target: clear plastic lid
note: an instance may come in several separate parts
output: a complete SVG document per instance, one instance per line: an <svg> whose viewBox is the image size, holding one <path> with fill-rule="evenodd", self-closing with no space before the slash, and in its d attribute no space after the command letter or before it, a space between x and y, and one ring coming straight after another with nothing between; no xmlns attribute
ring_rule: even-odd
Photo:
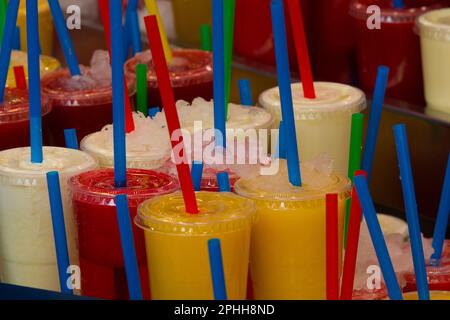
<svg viewBox="0 0 450 320"><path fill-rule="evenodd" d="M11 89L9 88L5 88L4 102L0 104L0 124L4 123L8 123L27 120L29 119L29 109L28 90L23 90L15 88ZM52 105L48 99L43 98L42 100L41 109L42 115L46 115L51 111Z"/></svg>
<svg viewBox="0 0 450 320"><path fill-rule="evenodd" d="M187 86L199 83L211 82L213 78L212 67L212 54L209 52L201 50L189 49L172 49L173 57L168 67L172 87L180 87ZM139 54L125 63L125 71L128 77L136 79L136 64L147 64L148 68L148 72L147 77L149 86L155 89L158 85L156 76L152 59L151 52L148 50Z"/></svg>
<svg viewBox="0 0 450 320"><path fill-rule="evenodd" d="M72 176L83 172L97 168L97 161L87 153L81 151L70 149L54 147L43 147L43 157L44 161L40 164L36 163L31 163L31 151L30 147L11 149L0 152L0 178L2 181L13 185L29 187L46 184L46 173L52 171L58 171L62 178Z"/></svg>
<svg viewBox="0 0 450 320"><path fill-rule="evenodd" d="M341 199L348 198L350 194L351 187L351 183L349 179L333 172L328 171L328 169L323 169L319 166L307 164L302 164L302 187L297 187L290 185L288 175L286 160L280 160L279 169L276 175L262 175L249 179L241 179L235 185L235 192L244 197L256 200L277 201L304 202L318 200L325 201L325 194L333 193L337 193Z"/></svg>
<svg viewBox="0 0 450 320"><path fill-rule="evenodd" d="M392 7L392 0L355 0L350 6L350 15L361 20L367 20L374 12L367 12L367 8L370 6L375 5L381 8L381 19L382 23L414 23L417 17L430 10L441 8L443 5L438 2L440 1L432 0L425 0L405 1L405 9L396 9Z"/></svg>
<svg viewBox="0 0 450 320"><path fill-rule="evenodd" d="M230 193L197 192L196 196L200 212L197 214L189 214L185 212L185 207L182 194L178 193L155 198L142 203L139 207L135 222L138 226L147 231L184 236L202 236L213 235L219 233L235 232L251 227L256 218L254 202Z"/></svg>
<svg viewBox="0 0 450 320"><path fill-rule="evenodd" d="M114 169L101 169L90 171L71 178L69 184L75 201L94 203L100 205L115 206L115 196L122 194L127 194L129 205L135 207L144 200L177 191L179 187L177 180L173 177L164 173L140 169L127 169L126 177L127 177L127 188L116 188L114 184Z"/></svg>
<svg viewBox="0 0 450 320"><path fill-rule="evenodd" d="M316 99L308 99L304 97L302 83L296 83L292 84L292 92L294 111L294 116L296 120L314 120L326 117L332 117L337 114L348 113L352 114L360 112L366 108L366 99L365 95L361 90L351 86L343 84L327 82L314 82L316 94ZM275 87L264 92L260 95L259 102L261 106L275 114L281 115L281 105L279 88Z"/></svg>
<svg viewBox="0 0 450 320"><path fill-rule="evenodd" d="M424 37L440 41L445 41L450 42L450 8L431 11L419 17L417 21L417 28L420 35Z"/></svg>

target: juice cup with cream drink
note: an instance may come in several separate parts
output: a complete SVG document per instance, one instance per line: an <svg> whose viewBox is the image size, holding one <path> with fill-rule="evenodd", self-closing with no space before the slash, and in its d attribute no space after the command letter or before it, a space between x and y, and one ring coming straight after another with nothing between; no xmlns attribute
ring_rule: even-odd
<svg viewBox="0 0 450 320"><path fill-rule="evenodd" d="M259 300L286 299L290 300L315 299L326 299L326 268L325 239L326 193L338 193L339 201L339 252L342 252L342 240L345 209L345 204L350 194L350 181L345 177L332 172L331 161L302 163L302 171L303 186L299 188L293 186L289 183L286 162L280 160L280 168L276 175L264 176L262 175L252 179L240 179L235 186L235 193L255 201L258 215L258 219L253 228L251 246L250 267L253 283L254 299Z"/></svg>
<svg viewBox="0 0 450 320"><path fill-rule="evenodd" d="M177 191L179 187L176 179L168 175L147 170L137 169L127 169L127 187L117 189L114 185L114 171L110 169L101 169L84 173L74 177L68 182L72 195L73 210L78 228L78 241L81 276L81 291L83 295L107 299L129 299L125 268L116 213L115 196L122 193L127 195L130 212L130 218L134 219L139 204L148 199ZM144 298L149 298L148 274L145 253L143 231L134 226L133 230L134 242Z"/></svg>
<svg viewBox="0 0 450 320"><path fill-rule="evenodd" d="M450 8L428 12L417 19L417 25L420 33L425 90L425 97L427 104L427 113L434 114L439 114L441 117L450 121L450 94L446 85L450 82L450 62L448 58L450 55Z"/></svg>
<svg viewBox="0 0 450 320"><path fill-rule="evenodd" d="M0 138L0 151L20 147L25 147L30 145L29 114L28 90L12 89L6 88L4 98L4 102L0 104ZM42 110L44 133L45 141L48 137L47 131L45 129L48 122L48 117L51 110L51 103L48 101L43 101L42 106Z"/></svg>
<svg viewBox="0 0 450 320"><path fill-rule="evenodd" d="M343 175L348 175L348 168L352 114L361 112L366 106L366 99L364 93L359 89L343 84L323 82L315 82L316 99L305 99L302 86L299 82L292 85L292 90L297 137L300 161L310 160L323 153L327 153L333 160L336 171ZM259 98L259 104L274 116L274 126L278 129L281 118L280 96L278 87L263 92Z"/></svg>
<svg viewBox="0 0 450 320"><path fill-rule="evenodd" d="M94 158L83 152L76 150L48 147L44 147L43 151L44 161L40 164L31 164L30 159L30 148L20 148L7 150L0 152L0 278L3 283L56 291L60 290L56 256L47 186L46 173L50 171L58 171L60 176L62 190L62 198L71 265L78 265L78 255L76 243L76 225L73 217L70 197L67 186L67 180L74 175L96 168L97 164Z"/></svg>
<svg viewBox="0 0 450 320"><path fill-rule="evenodd" d="M158 300L209 300L214 298L209 262L208 245L208 240L214 238L220 239L221 243L224 272L228 299L235 300L246 299L247 280L251 230L255 217L255 208L253 202L229 193L200 192L196 194L200 212L194 215L186 213L182 194L178 193L155 198L142 204L138 209L139 213L135 221L138 226L144 230L151 288L152 298Z"/></svg>
<svg viewBox="0 0 450 320"><path fill-rule="evenodd" d="M176 49L172 51L173 57L168 66L171 83L174 93L175 100L185 100L190 102L197 97L201 97L208 100L212 98L213 94L213 89L212 54L209 52L191 49ZM156 74L150 50L136 55L135 57L127 61L125 65L125 73L127 77L135 81L136 77L136 64L146 64L148 68L147 78L148 98L148 103L149 107L157 106L162 107Z"/></svg>
<svg viewBox="0 0 450 320"><path fill-rule="evenodd" d="M160 123L149 117L145 117L141 114L133 113L133 117L135 126L135 130L126 135L127 163L127 168L150 169L159 169L170 157L171 151L170 142L167 138L167 129L159 124ZM113 135L113 125L107 125L100 131L86 136L81 142L81 149L95 157L99 162L100 167L105 168L112 168L114 164Z"/></svg>
<svg viewBox="0 0 450 320"><path fill-rule="evenodd" d="M50 99L53 103L53 110L49 127L54 145L61 146L65 146L64 130L70 128L76 128L79 141L86 135L99 131L106 125L112 123L112 102L111 69L107 52L99 50L95 52L92 58L90 67L81 66L81 76L72 77L68 69L59 70L51 73L43 77L41 83L42 96ZM129 92L132 96L135 91L135 85L133 79L127 79Z"/></svg>
<svg viewBox="0 0 450 320"><path fill-rule="evenodd" d="M11 57L9 69L7 79L6 86L10 88L16 88L16 83L13 68L16 66L23 66L25 74L26 80L28 80L27 53L22 51L13 50L11 53ZM48 56L40 56L40 73L41 77L47 74L60 68L60 62L56 59L52 57Z"/></svg>

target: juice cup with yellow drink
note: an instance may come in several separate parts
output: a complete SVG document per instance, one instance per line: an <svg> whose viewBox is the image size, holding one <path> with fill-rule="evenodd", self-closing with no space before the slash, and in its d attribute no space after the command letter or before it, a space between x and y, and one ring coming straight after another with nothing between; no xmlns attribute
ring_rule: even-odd
<svg viewBox="0 0 450 320"><path fill-rule="evenodd" d="M289 183L286 162L280 159L280 169L276 175L268 176L261 175L251 179L242 179L235 184L235 193L255 201L258 215L258 220L253 227L251 247L250 267L253 283L254 296L256 300L287 299L291 300L308 299L326 299L326 263L325 240L326 194L335 193L339 195L339 250L342 251L342 241L345 204L350 194L350 182L347 178L332 171L331 160L303 163L302 170L303 187L294 187Z"/></svg>
<svg viewBox="0 0 450 320"><path fill-rule="evenodd" d="M430 291L430 300L450 300L450 292L448 291ZM404 293L403 296L404 300L419 300L418 293L419 292L411 292L409 293Z"/></svg>
<svg viewBox="0 0 450 320"><path fill-rule="evenodd" d="M182 194L180 193L158 197L140 204L135 222L138 226L144 229L152 298L158 300L174 299L193 300L213 299L213 288L210 272L208 250L208 240L214 238L220 239L221 243L225 277L228 298L234 300L245 299L246 295L251 229L255 216L255 208L252 202L230 193L221 193L199 192L196 196L200 212L196 214L186 213Z"/></svg>
<svg viewBox="0 0 450 320"><path fill-rule="evenodd" d="M352 115L365 109L366 105L365 95L361 90L347 85L328 82L314 82L316 95L315 99L304 98L303 89L301 83L292 83L292 93L299 154L301 161L313 159L322 153L326 153L334 160L336 171L342 174L348 175L348 169L351 126ZM259 99L259 104L274 116L274 126L278 129L281 118L281 107L279 89L275 87L262 93Z"/></svg>

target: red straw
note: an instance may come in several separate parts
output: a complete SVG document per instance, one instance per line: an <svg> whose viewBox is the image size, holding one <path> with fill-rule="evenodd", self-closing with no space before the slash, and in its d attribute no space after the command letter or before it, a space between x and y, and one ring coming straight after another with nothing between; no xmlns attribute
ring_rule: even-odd
<svg viewBox="0 0 450 320"><path fill-rule="evenodd" d="M344 261L341 294L340 300L352 300L355 273L358 247L360 232L360 227L362 216L362 209L355 187L353 187L352 194L352 198L349 218L348 229ZM366 178L366 172L361 170L355 172L355 177L363 174Z"/></svg>
<svg viewBox="0 0 450 320"><path fill-rule="evenodd" d="M316 98L309 54L305 33L303 20L301 8L299 0L288 0L288 4L292 28L298 63L300 72L304 95L305 98L314 99Z"/></svg>
<svg viewBox="0 0 450 320"><path fill-rule="evenodd" d="M111 57L110 28L109 0L99 0L99 5L101 17L104 28L106 41L108 50ZM134 131L135 127L132 112L129 94L128 93L128 89L126 77L124 81L125 93L125 119L126 133L130 133L130 132Z"/></svg>
<svg viewBox="0 0 450 320"><path fill-rule="evenodd" d="M27 85L25 75L24 67L22 66L16 66L14 68L13 67L16 84L16 88L25 90L27 89Z"/></svg>
<svg viewBox="0 0 450 320"><path fill-rule="evenodd" d="M162 44L156 17L155 14L144 18L145 23L153 60L163 107L167 120L168 127L171 138L175 132L180 130L180 124L175 104L175 100L170 80L169 73ZM177 164L177 170L186 208L186 212L193 214L199 213L192 179L188 164L184 147L183 137L181 136L179 142L171 139L172 148L175 148L180 142L183 147L182 152L183 159L182 163Z"/></svg>
<svg viewBox="0 0 450 320"><path fill-rule="evenodd" d="M327 300L339 300L339 268L338 263L339 257L338 246L339 248L338 227L338 194L327 194L326 197L326 280Z"/></svg>

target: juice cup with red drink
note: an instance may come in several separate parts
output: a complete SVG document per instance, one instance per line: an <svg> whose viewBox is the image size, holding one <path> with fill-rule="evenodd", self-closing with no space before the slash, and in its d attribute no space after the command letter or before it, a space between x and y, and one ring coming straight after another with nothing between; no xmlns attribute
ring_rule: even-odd
<svg viewBox="0 0 450 320"><path fill-rule="evenodd" d="M0 136L2 137L0 140L0 151L13 148L29 146L30 142L29 119L29 112L28 91L19 89L7 89L5 91L4 103L0 103ZM44 138L47 138L45 129L48 117L52 107L51 103L47 100L44 100L42 104L42 111L44 134Z"/></svg>
<svg viewBox="0 0 450 320"><path fill-rule="evenodd" d="M191 102L197 97L201 97L207 100L211 99L213 95L213 91L212 54L209 52L190 49L176 49L172 51L173 57L168 65L170 78L174 94L176 100L184 100ZM148 68L147 78L148 98L148 103L149 107L162 106L157 79L150 51L146 51L137 55L133 58L127 61L125 65L125 73L128 78L136 80L136 64L146 64Z"/></svg>
<svg viewBox="0 0 450 320"><path fill-rule="evenodd" d="M49 128L53 144L57 146L65 146L64 130L70 128L76 128L79 141L85 136L89 134L100 130L106 125L112 123L112 101L111 70L109 64L109 57L105 51L96 51L91 62L91 67L81 67L82 76L78 76L72 77L68 69L59 70L51 73L43 77L41 81L41 87L42 95L52 101L53 105L53 111L49 120L50 122ZM135 85L133 79L127 79L129 92L132 96L135 91Z"/></svg>
<svg viewBox="0 0 450 320"><path fill-rule="evenodd" d="M72 192L73 210L78 226L79 251L81 274L81 291L83 295L109 299L128 299L128 291L125 268L121 246L119 228L116 216L115 196L119 194L127 194L131 219L135 218L137 211L137 206L142 202L160 195L168 194L178 190L178 183L174 177L161 173L139 169L127 169L127 187L119 189L114 187L114 171L110 169L100 169L76 176L70 180L69 185ZM133 233L136 252L144 298L150 298L144 239L142 230L134 226Z"/></svg>
<svg viewBox="0 0 450 320"><path fill-rule="evenodd" d="M420 44L419 36L414 31L416 19L425 12L442 7L445 1L427 0L405 0L405 9L393 9L391 0L356 0L351 4L350 13L354 18L357 41L357 51L358 73L360 86L367 92L373 92L378 65L385 65L390 68L390 72L386 95L391 98L406 101L417 106L425 106L422 74ZM381 9L381 17L380 28L369 27L373 13L366 13L369 5L378 5Z"/></svg>

